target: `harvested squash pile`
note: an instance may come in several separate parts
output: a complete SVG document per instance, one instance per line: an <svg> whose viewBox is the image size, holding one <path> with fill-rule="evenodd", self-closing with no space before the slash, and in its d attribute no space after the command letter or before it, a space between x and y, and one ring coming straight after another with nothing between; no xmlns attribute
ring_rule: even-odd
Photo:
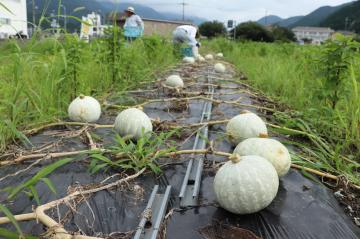
<svg viewBox="0 0 360 239"><path fill-rule="evenodd" d="M291 155L300 149L287 147L285 143L289 136L281 134L276 129L287 130L275 124L273 116L277 104L267 99L264 106L263 96L238 79L244 77L235 72L232 66L223 60L223 53L192 58L184 58L182 64L160 75L157 80L140 89L114 94L103 100L81 95L68 105L69 121L59 122L39 126L25 132L33 146L15 145L0 160L0 189L10 184L15 186L0 194L0 198L15 216L15 220L19 221L23 232L28 235L43 235L47 238L133 238L143 218L143 224L151 227L151 220L157 213L146 208L154 186L159 184L162 191L167 185L172 187L170 197L159 232L158 238L201 238L210 239L214 233L203 233L212 230L226 230L229 235L252 235L244 238L358 238L359 232L339 206L331 190L302 176L322 172L290 169L301 167L291 161ZM204 158L203 169L200 180L198 206L180 208L179 195L183 189L181 183L187 172L189 160L197 160ZM194 147L203 135L196 136L207 126L208 137L203 139L206 144L203 150ZM12 230L11 220L0 218L0 225ZM201 121L206 117L211 116L211 121Z"/></svg>

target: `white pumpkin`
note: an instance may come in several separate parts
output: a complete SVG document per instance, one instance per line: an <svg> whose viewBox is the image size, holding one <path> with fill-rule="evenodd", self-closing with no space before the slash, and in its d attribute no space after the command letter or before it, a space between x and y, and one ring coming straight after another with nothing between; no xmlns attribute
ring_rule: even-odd
<svg viewBox="0 0 360 239"><path fill-rule="evenodd" d="M267 207L274 199L278 191L279 183L279 179L275 168L265 159L259 156L244 156L234 155L229 162L225 163L219 170L216 175L214 181L214 189L219 205L229 211L236 214L249 214L257 212Z"/></svg>
<svg viewBox="0 0 360 239"><path fill-rule="evenodd" d="M69 106L68 109L68 113L69 117L72 121L83 122L95 122L100 118L101 114L101 106L99 102L94 98L89 96L80 95L80 96L73 100Z"/></svg>
<svg viewBox="0 0 360 239"><path fill-rule="evenodd" d="M242 141L249 138L254 138L263 136L267 136L268 134L267 128L265 123L260 117L255 114L248 111L243 111L240 115L236 116L229 121L226 127L226 132L229 138L230 142L234 145L238 145Z"/></svg>
<svg viewBox="0 0 360 239"><path fill-rule="evenodd" d="M220 63L217 63L217 65L216 63L214 67L215 71L215 72L220 73L224 73L226 72L226 68L224 64Z"/></svg>
<svg viewBox="0 0 360 239"><path fill-rule="evenodd" d="M214 58L212 54L207 54L205 57L206 60L213 60Z"/></svg>
<svg viewBox="0 0 360 239"><path fill-rule="evenodd" d="M224 57L223 53L217 53L216 57L217 56L219 58L223 58Z"/></svg>
<svg viewBox="0 0 360 239"><path fill-rule="evenodd" d="M190 64L194 64L195 62L195 58L193 57L184 57L183 60L183 62Z"/></svg>
<svg viewBox="0 0 360 239"><path fill-rule="evenodd" d="M184 87L184 83L182 79L179 75L172 75L168 77L165 82L165 85L171 87L178 88L182 88Z"/></svg>
<svg viewBox="0 0 360 239"><path fill-rule="evenodd" d="M204 57L200 55L195 59L199 62L205 62L206 61Z"/></svg>
<svg viewBox="0 0 360 239"><path fill-rule="evenodd" d="M118 115L115 121L115 130L123 137L129 137L137 140L141 138L143 134L147 133L152 132L153 128L152 123L149 117L142 111L138 109L134 108L130 108L123 111Z"/></svg>
<svg viewBox="0 0 360 239"><path fill-rule="evenodd" d="M277 172L280 177L288 173L291 165L291 157L288 150L283 144L276 140L267 138L249 138L240 143L234 150L234 154L237 154L241 156L252 155L257 155L262 157L266 159L273 165Z"/></svg>

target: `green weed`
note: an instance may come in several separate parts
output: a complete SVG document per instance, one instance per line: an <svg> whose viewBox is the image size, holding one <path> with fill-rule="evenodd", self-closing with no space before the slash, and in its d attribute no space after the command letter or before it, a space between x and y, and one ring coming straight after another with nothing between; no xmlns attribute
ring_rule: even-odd
<svg viewBox="0 0 360 239"><path fill-rule="evenodd" d="M221 39L215 39L204 44L206 49L216 52L223 52L226 58L235 65L237 69L246 75L250 84L279 103L287 105L294 110L274 114L276 121L281 125L289 128L303 131L304 133L295 135L291 132L280 129L271 129L286 134L293 134L293 141L304 142L304 135L307 139L307 143L297 143L296 145L304 150L303 154L296 163L301 162L309 167L326 171L339 175L343 175L348 179L359 184L359 175L358 170L360 166L357 162L360 157L360 87L360 58L359 45L348 38L340 38L320 46L301 46L294 44L273 43L273 44L249 42L242 43ZM312 161L305 161L308 156Z"/></svg>
<svg viewBox="0 0 360 239"><path fill-rule="evenodd" d="M41 181L46 184L51 191L56 194L56 190L54 185L52 183L47 177L47 176L60 167L73 161L74 160L70 158L68 159L63 159L42 168L35 176L23 183L15 187L10 187L4 190L8 191L9 195L8 196L8 200L11 200L17 196L20 192L24 192L26 194L30 197L35 199L35 200L40 206L40 199L38 194L35 188L36 185Z"/></svg>
<svg viewBox="0 0 360 239"><path fill-rule="evenodd" d="M135 141L131 140L127 140L117 134L115 139L116 145L109 148L106 153L95 152L91 154L90 172L95 173L101 170L116 169L131 169L139 172L142 168L147 168L151 170L155 173L161 173L161 169L158 165L158 159L165 156L167 154L176 150L175 143L169 140L177 131L171 131L169 132L164 132L148 134L144 134L139 140Z"/></svg>

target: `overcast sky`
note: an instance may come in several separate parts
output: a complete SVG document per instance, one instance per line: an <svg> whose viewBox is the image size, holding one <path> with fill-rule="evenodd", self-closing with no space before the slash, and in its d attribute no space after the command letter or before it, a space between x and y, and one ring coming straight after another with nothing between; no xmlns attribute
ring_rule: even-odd
<svg viewBox="0 0 360 239"><path fill-rule="evenodd" d="M251 20L257 20L262 17L267 13L269 15L277 15L284 18L300 15L306 15L319 7L327 5L333 6L352 1L346 0L184 0L189 4L186 8L186 14L188 14L206 18L210 20L218 20L225 21L229 19L233 19L241 22ZM167 11L181 13L182 11L182 7L179 3L183 0L128 0L128 2L133 2L149 6L160 11Z"/></svg>

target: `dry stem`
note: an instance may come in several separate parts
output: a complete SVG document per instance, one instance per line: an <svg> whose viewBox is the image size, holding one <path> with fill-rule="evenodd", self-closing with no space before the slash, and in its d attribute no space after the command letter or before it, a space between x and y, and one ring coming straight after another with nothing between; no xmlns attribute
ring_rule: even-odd
<svg viewBox="0 0 360 239"><path fill-rule="evenodd" d="M53 123L47 124L28 130L24 131L24 134L28 136L35 134L47 128L62 126L88 126L96 129L97 128L111 128L114 126L112 125L104 125L88 123L76 122L57 122Z"/></svg>
<svg viewBox="0 0 360 239"><path fill-rule="evenodd" d="M232 101L227 101L223 100L213 99L203 96L193 96L195 97L176 98L156 99L154 99L148 100L140 104L131 106L115 105L105 105L106 107L111 108L119 109L134 108L143 107L148 104L154 103L169 102L175 101L175 102L191 100L205 100L210 101L217 104L232 104L241 107L246 107L265 110L271 112L275 112L276 110L271 108L260 106L248 104L238 103L241 99L240 97L238 100Z"/></svg>
<svg viewBox="0 0 360 239"><path fill-rule="evenodd" d="M17 221L25 221L36 220L40 222L52 230L55 234L53 238L60 239L101 239L96 237L91 237L79 235L72 235L67 232L62 225L57 222L45 214L45 211L58 206L60 204L65 204L72 200L73 200L79 196L89 195L103 190L107 190L119 185L123 183L134 179L140 176L146 170L145 168L140 171L132 175L109 184L103 185L102 186L84 191L76 191L73 193L60 199L53 201L43 205L39 206L35 209L33 213L23 214L14 216ZM6 217L0 217L0 224L6 224L12 222Z"/></svg>

